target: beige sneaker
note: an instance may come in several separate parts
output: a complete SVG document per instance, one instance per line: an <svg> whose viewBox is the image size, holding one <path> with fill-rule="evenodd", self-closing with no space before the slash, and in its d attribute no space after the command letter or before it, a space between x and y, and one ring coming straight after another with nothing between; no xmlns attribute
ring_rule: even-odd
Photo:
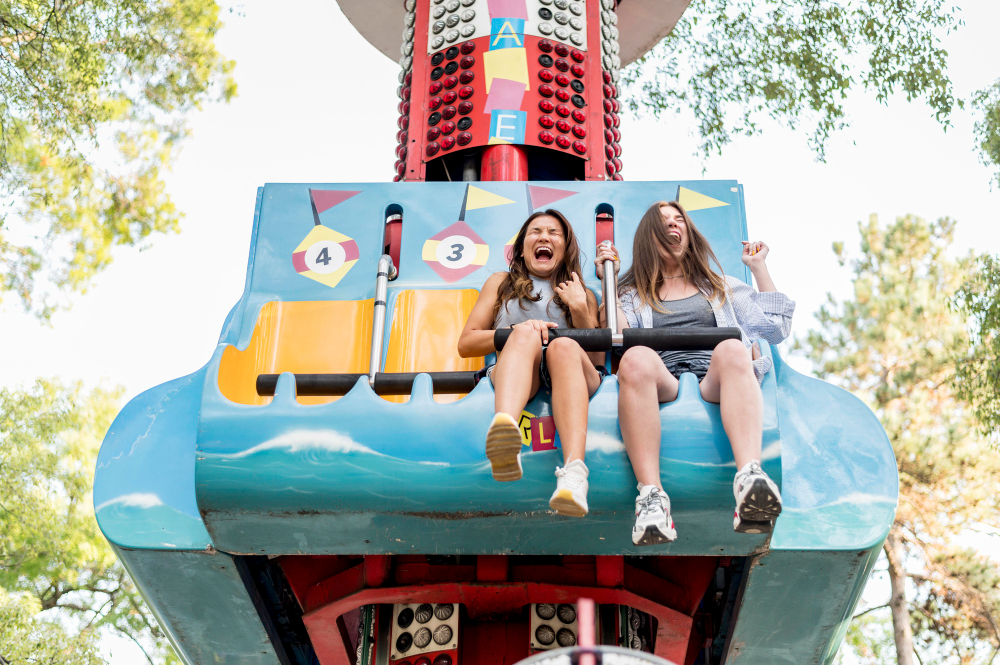
<svg viewBox="0 0 1000 665"><path fill-rule="evenodd" d="M589 487L588 479L589 471L585 463L581 460L573 460L563 468L557 467L555 474L557 478L557 487L549 502L550 508L561 514L576 517L584 517L588 512L587 494Z"/></svg>
<svg viewBox="0 0 1000 665"><path fill-rule="evenodd" d="M522 470L520 457L522 445L521 433L512 417L505 413L497 413L491 422L486 439L486 455L490 461L494 480L501 481L516 481L522 477Z"/></svg>

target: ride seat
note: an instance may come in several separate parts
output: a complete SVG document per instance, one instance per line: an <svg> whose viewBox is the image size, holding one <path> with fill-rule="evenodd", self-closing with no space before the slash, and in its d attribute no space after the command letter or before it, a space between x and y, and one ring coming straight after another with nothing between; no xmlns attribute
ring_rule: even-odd
<svg viewBox="0 0 1000 665"><path fill-rule="evenodd" d="M478 289L428 289L420 290L400 289L395 295L384 365L384 372L475 371L483 367L484 358L462 358L458 355L457 342L467 319L478 297ZM465 395L439 394L433 398L439 402L454 402ZM408 402L409 395L384 397L390 402Z"/></svg>
<svg viewBox="0 0 1000 665"><path fill-rule="evenodd" d="M239 404L262 405L270 403L273 398L256 395L257 375L287 372L300 373L368 373L374 299L360 301L330 301L268 302L261 309L250 341L245 350L230 345L224 350L219 369L219 389L226 398ZM299 396L296 400L302 404L324 404L340 399L333 396Z"/></svg>

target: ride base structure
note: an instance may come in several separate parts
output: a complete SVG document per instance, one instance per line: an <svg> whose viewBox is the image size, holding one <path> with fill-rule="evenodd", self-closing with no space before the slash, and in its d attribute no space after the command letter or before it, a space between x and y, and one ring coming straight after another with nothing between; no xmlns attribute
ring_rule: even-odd
<svg viewBox="0 0 1000 665"><path fill-rule="evenodd" d="M468 379L490 359L458 357L457 338L487 276L506 269L513 237L529 213L554 207L566 214L587 254L602 240L614 240L627 267L637 222L653 201L679 199L710 242L726 274L752 281L740 258L747 228L742 185L735 181L622 182L614 100L618 69L676 21L685 3L542 0L412 0L365 4L343 1L343 10L377 47L385 41L380 15L404 25L397 183L268 184L258 190L245 288L206 367L138 395L117 416L100 450L94 489L98 522L184 662L318 665L508 665L545 650L574 645L582 631L576 600L593 599L596 642L653 653L679 665L831 663L894 517L898 485L892 449L874 414L850 393L792 370L775 347L760 343L775 365L764 381L763 467L780 485L785 506L771 533L742 534L732 531L734 459L716 405L702 401L694 375L682 375L678 399L661 406L663 479L679 536L672 544L638 547L631 545L635 484L617 422L617 380L607 376L589 403L587 451L590 513L582 519L557 515L547 507L562 457L548 392L541 390L521 413L523 479L509 484L493 481L484 442L493 411L492 384ZM523 120L524 136L469 130L470 140L444 148L443 116L430 120L447 102L434 82L460 74L484 89L466 94L472 125L505 129L510 113ZM552 110L553 142L544 137L548 103L565 89L568 116ZM601 286L585 260L584 281L600 298ZM635 25L638 42L618 37L617 25ZM562 72L565 61L566 85L537 71ZM338 390L314 388L335 379Z"/></svg>

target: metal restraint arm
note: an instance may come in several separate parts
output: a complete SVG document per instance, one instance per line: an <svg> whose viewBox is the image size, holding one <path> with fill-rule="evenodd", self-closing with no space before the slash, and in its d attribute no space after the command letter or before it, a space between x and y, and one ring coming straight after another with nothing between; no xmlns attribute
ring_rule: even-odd
<svg viewBox="0 0 1000 665"><path fill-rule="evenodd" d="M380 258L377 265L376 294L374 304L369 370L368 376L370 385L374 388L376 374L381 373L382 363L382 351L387 305L387 282L397 277L397 271L389 254L383 254Z"/></svg>

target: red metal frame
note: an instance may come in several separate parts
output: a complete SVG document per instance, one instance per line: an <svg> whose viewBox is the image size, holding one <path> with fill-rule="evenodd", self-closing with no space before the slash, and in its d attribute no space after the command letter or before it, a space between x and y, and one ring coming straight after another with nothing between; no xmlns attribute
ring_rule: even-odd
<svg viewBox="0 0 1000 665"><path fill-rule="evenodd" d="M277 559L304 613L303 619L321 665L353 665L354 655L343 614L363 605L387 603L461 603L469 620L463 627L462 660L481 665L515 661L478 656L482 642L495 645L494 639L514 639L524 652L507 654L512 658L527 656L527 628L522 623L500 621L477 623L479 619L513 615L531 603L574 603L581 598L589 598L599 604L626 605L645 612L655 619L655 654L679 663L689 662L689 653L698 653L691 641L703 639L693 628L693 617L719 563L717 557L677 557L646 559L644 564L652 570L644 570L618 556L566 556L551 565L519 564L519 557L479 556L474 564L429 564L425 556L375 556L355 557L325 556L288 556Z"/></svg>
<svg viewBox="0 0 1000 665"><path fill-rule="evenodd" d="M427 103L426 84L427 73L430 63L427 53L428 39L427 27L430 13L430 3L426 0L419 0L416 4L414 47L413 51L409 121L407 141L406 166L403 179L409 181L425 181L426 166L424 160Z"/></svg>
<svg viewBox="0 0 1000 665"><path fill-rule="evenodd" d="M481 35L455 42L455 47L471 40L477 47L472 54L476 63L468 70L475 76L470 84L474 91L469 99L474 109L468 117L475 120L469 132L474 136L470 148L482 148L482 180L528 181L526 145L538 150L550 150L583 160L583 180L598 181L612 179L606 174L604 88L601 3L595 1L586 3L587 43L583 65L585 72L581 80L586 85L582 93L588 104L584 107L586 136L581 140L588 146L584 155L578 155L571 150L544 144L538 139L540 110L534 105L540 100L537 58L541 53L537 45L543 38L533 35L525 35L524 42L528 60L529 84L524 108L527 115L524 145L486 145L490 117L482 113L487 97L485 82L484 57L488 50L489 35ZM425 154L428 127L429 73L432 68L427 50L431 0L416 0L415 14L407 136L402 180L425 181L427 163L466 149L458 146L430 157Z"/></svg>
<svg viewBox="0 0 1000 665"><path fill-rule="evenodd" d="M588 102L586 109L587 119L588 152L585 165L585 181L602 181L607 179L604 160L603 89L603 76L601 34L601 1L586 2L587 28L587 46L585 64L587 76Z"/></svg>
<svg viewBox="0 0 1000 665"><path fill-rule="evenodd" d="M482 155L480 181L528 181L528 166L527 153L524 147L519 145L507 145L502 144L484 147Z"/></svg>

